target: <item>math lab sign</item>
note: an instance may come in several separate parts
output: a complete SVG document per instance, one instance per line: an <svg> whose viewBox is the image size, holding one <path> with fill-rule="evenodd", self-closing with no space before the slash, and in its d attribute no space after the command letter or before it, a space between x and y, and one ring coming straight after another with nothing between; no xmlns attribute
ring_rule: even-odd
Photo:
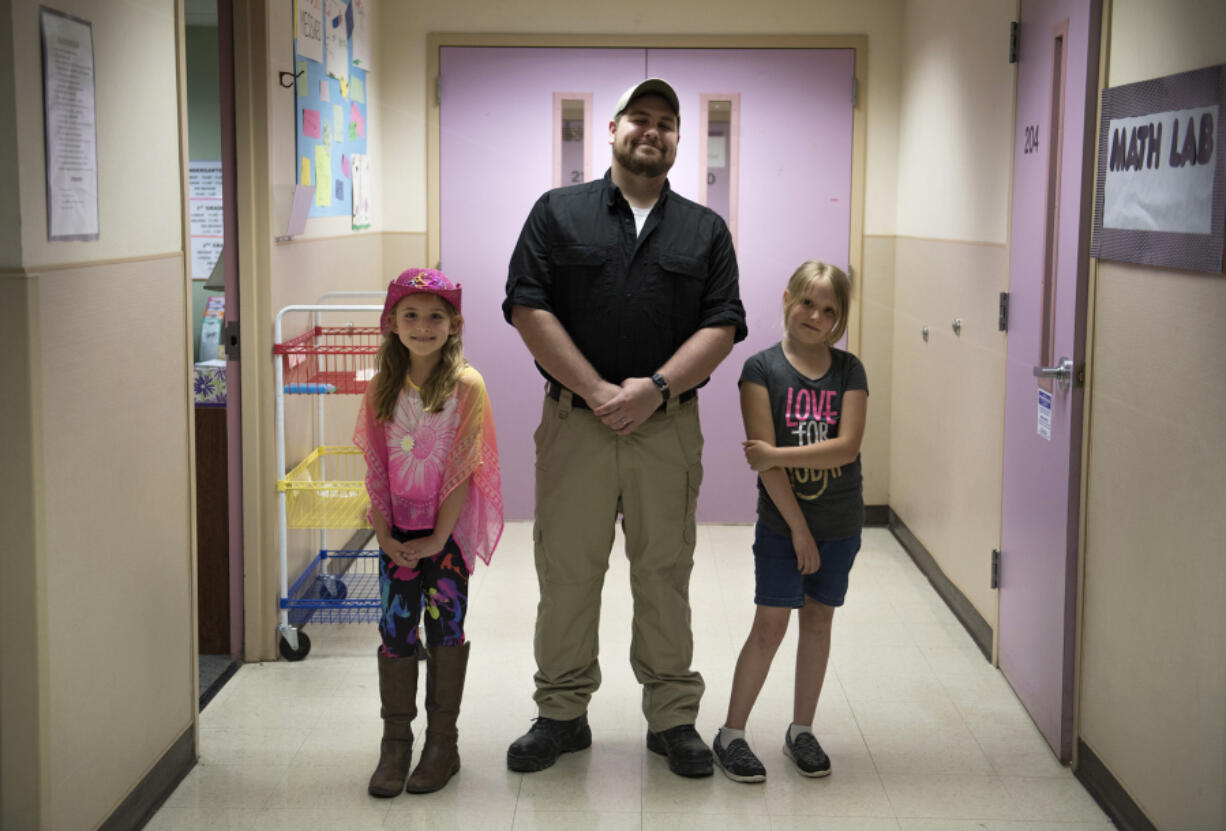
<svg viewBox="0 0 1226 831"><path fill-rule="evenodd" d="M1223 270L1223 239L1226 228L1226 167L1221 156L1226 137L1222 116L1226 111L1226 65L1103 90L1094 230L1092 254L1099 258L1198 271L1219 272Z"/></svg>

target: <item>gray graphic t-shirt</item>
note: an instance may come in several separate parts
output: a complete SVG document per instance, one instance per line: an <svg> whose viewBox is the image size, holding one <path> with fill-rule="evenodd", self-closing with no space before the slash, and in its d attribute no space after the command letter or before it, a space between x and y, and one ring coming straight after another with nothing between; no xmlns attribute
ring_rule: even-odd
<svg viewBox="0 0 1226 831"><path fill-rule="evenodd" d="M831 348L832 364L821 378L811 379L798 372L787 359L779 343L746 359L738 384L753 383L767 388L775 430L775 442L778 447L806 446L838 436L843 393L849 390L868 389L865 370L858 358L846 351ZM864 523L861 464L859 455L851 464L829 469L787 469L788 478L814 538L819 541L844 539L859 533ZM790 537L790 530L759 479L758 515L761 521L778 534Z"/></svg>

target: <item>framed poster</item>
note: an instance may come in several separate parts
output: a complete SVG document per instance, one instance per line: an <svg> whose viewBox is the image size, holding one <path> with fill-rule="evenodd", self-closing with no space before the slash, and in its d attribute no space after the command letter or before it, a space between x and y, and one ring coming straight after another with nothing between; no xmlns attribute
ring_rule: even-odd
<svg viewBox="0 0 1226 831"><path fill-rule="evenodd" d="M40 7L40 29L42 53L47 219L47 238L51 241L99 239L98 180L94 62L91 23L45 7Z"/></svg>
<svg viewBox="0 0 1226 831"><path fill-rule="evenodd" d="M1102 118L1100 128L1092 255L1099 258L1196 271L1217 272L1223 271L1223 239L1226 232L1226 170L1221 151L1226 138L1222 117L1226 110L1226 64L1107 89L1102 91Z"/></svg>

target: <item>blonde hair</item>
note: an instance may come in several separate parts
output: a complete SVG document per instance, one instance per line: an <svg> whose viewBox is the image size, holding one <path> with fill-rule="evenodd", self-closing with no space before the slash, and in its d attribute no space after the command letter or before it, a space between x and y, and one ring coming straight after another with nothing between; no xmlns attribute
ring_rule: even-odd
<svg viewBox="0 0 1226 831"><path fill-rule="evenodd" d="M411 355L394 331L385 332L376 360L378 372L374 379L375 386L374 395L375 412L377 420L388 423L393 419L397 400L406 383L411 365ZM462 319L448 301L439 296L454 321L459 319L460 323L456 331L448 337L441 349L440 359L421 388L420 392L425 412L438 412L454 391L464 370L469 365L463 356L462 337Z"/></svg>
<svg viewBox="0 0 1226 831"><path fill-rule="evenodd" d="M844 272L835 266L810 259L798 267L788 281L783 313L785 323L795 308L820 280L827 280L835 296L837 321L828 336L828 345L832 345L842 337L846 330L849 313L851 289L850 280Z"/></svg>

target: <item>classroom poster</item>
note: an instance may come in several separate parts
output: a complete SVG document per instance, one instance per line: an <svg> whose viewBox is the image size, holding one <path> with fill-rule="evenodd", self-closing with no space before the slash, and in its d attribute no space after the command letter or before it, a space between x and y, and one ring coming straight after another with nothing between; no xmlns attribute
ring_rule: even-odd
<svg viewBox="0 0 1226 831"><path fill-rule="evenodd" d="M353 157L367 153L367 112L366 85L368 68L359 68L353 62L352 49L359 42L351 34L365 13L354 13L351 3L341 0L297 0L296 28L300 37L295 44L295 66L302 74L295 85L296 99L297 174L299 184L316 186L315 196L310 208L309 217L355 216L353 166ZM321 36L318 45L313 37L305 44L311 55L302 52L303 9L308 6L321 10Z"/></svg>
<svg viewBox="0 0 1226 831"><path fill-rule="evenodd" d="M347 11L348 3L343 0L324 0L325 4L324 30L326 51L326 69L328 74L342 82L341 87L343 93L347 85L349 73L349 27Z"/></svg>
<svg viewBox="0 0 1226 831"><path fill-rule="evenodd" d="M351 0L350 7L350 12L353 21L351 58L352 66L367 70L371 69L372 57L370 37L368 6L369 0Z"/></svg>
<svg viewBox="0 0 1226 831"><path fill-rule="evenodd" d="M192 160L189 164L189 200L191 275L193 279L204 280L210 276L221 253L224 241L224 207L221 162Z"/></svg>
<svg viewBox="0 0 1226 831"><path fill-rule="evenodd" d="M295 34L297 55L321 64L323 60L323 15L322 0L295 0Z"/></svg>
<svg viewBox="0 0 1226 831"><path fill-rule="evenodd" d="M47 8L40 8L40 18L43 72L47 240L97 240L99 235L97 139L96 135L94 60L91 23Z"/></svg>

